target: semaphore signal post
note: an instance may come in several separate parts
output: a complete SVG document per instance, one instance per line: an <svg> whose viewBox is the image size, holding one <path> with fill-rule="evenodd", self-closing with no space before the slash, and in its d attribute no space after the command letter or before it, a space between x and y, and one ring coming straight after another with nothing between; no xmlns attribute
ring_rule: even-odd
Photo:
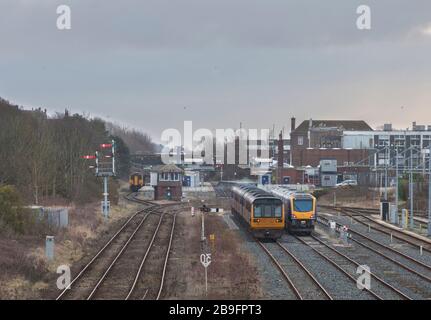
<svg viewBox="0 0 431 320"><path fill-rule="evenodd" d="M95 173L96 177L103 177L103 200L101 203L102 212L104 217L107 218L109 217L110 206L110 202L108 199L109 194L108 189L108 178L116 175L115 166L115 142L113 139L110 143L105 143L100 145L100 150L96 151L94 155L88 155L81 157L88 160L93 158L95 161L95 166L90 166L90 168L95 168Z"/></svg>

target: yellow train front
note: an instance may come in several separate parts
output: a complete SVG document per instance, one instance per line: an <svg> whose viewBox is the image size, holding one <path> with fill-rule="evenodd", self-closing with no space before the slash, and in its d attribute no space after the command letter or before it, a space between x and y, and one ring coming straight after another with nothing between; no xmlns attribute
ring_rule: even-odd
<svg viewBox="0 0 431 320"><path fill-rule="evenodd" d="M257 238L277 239L284 234L285 218L283 202L279 199L271 194L256 187L252 186L239 185L232 187L232 200L231 205L232 213L240 216L247 226L252 234Z"/></svg>
<svg viewBox="0 0 431 320"><path fill-rule="evenodd" d="M144 186L144 182L143 175L139 173L134 173L130 175L129 180L130 191L133 192L137 192Z"/></svg>
<svg viewBox="0 0 431 320"><path fill-rule="evenodd" d="M291 233L305 233L310 234L314 229L317 217L316 210L316 199L312 194L294 191L280 187L271 190L271 193L283 201L286 212L286 228Z"/></svg>

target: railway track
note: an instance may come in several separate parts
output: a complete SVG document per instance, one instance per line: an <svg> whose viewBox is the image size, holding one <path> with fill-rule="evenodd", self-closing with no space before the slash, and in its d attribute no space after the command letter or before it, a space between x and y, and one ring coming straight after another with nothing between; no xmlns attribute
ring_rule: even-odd
<svg viewBox="0 0 431 320"><path fill-rule="evenodd" d="M220 198L230 198L231 196L230 192L226 187L215 184L213 184L213 187L217 197Z"/></svg>
<svg viewBox="0 0 431 320"><path fill-rule="evenodd" d="M356 236L356 238L351 236L350 240L390 261L408 271L418 276L426 281L431 282L430 274L431 270L431 266L413 257L391 247L381 243L362 233L353 229L349 229L349 233ZM320 216L318 221L328 226L330 219ZM337 227L340 228L343 226L337 222ZM324 222L319 221L319 220L323 220Z"/></svg>
<svg viewBox="0 0 431 320"><path fill-rule="evenodd" d="M317 299L334 300L328 292L309 270L305 266L301 261L282 244L277 241L277 242L265 245L261 241L257 241L262 248L280 271L297 298L300 300L308 300Z"/></svg>
<svg viewBox="0 0 431 320"><path fill-rule="evenodd" d="M175 228L176 218L176 212L173 215L163 214L161 220L166 220L167 222L163 224L159 223L145 254L142 259L135 275L134 280L125 299L128 300L138 300L151 299L158 300L160 297L162 292L172 241Z"/></svg>
<svg viewBox="0 0 431 320"><path fill-rule="evenodd" d="M327 244L320 239L313 235L305 237L294 237L300 242L306 245L323 258L332 264L350 278L353 282L357 283L357 279L353 275L357 276L356 273L356 269L362 265L333 247ZM374 287L378 285L379 294L376 292L375 288L371 289L364 288L364 290L371 294L374 298L379 300L388 299L397 299L412 300L412 298L397 288L387 282L372 272L370 272L370 276L375 280ZM384 292L384 297L382 294Z"/></svg>
<svg viewBox="0 0 431 320"><path fill-rule="evenodd" d="M349 206L334 206L336 207L329 205L320 205L318 206L327 209L333 209L338 208L344 210L353 210L360 211L365 214L380 214L380 209L376 208L368 208ZM415 211L415 215L419 217L426 218L428 217L428 212L422 211Z"/></svg>
<svg viewBox="0 0 431 320"><path fill-rule="evenodd" d="M339 210L354 211L359 212L364 215L376 215L380 214L380 210L375 208L362 208L358 207L342 206L335 206L337 207L326 205L319 205L319 207L326 209ZM426 212L415 212L415 217L413 218L414 222L418 224L419 225L427 225L428 223L428 213Z"/></svg>
<svg viewBox="0 0 431 320"><path fill-rule="evenodd" d="M178 204L160 205L143 201L130 194L125 199L145 204L146 208L138 211L132 215L81 270L71 282L70 288L62 291L56 299L119 299L138 298L132 295L142 279L142 271L145 264L150 262L148 258L151 251L162 250L165 245L167 249L163 256L164 260L160 267L160 282L156 289L150 288L140 298L147 297L149 290L157 292L152 298L158 299L162 291L175 225L176 212L170 214L165 212L168 208ZM168 243L164 244L157 237L168 231ZM136 261L140 261L139 267L136 266ZM156 241L159 248L154 249ZM169 223L162 223L165 219ZM144 257L141 255L145 251Z"/></svg>
<svg viewBox="0 0 431 320"><path fill-rule="evenodd" d="M335 210L340 212L351 218L354 221L361 224L366 227L377 231L390 236L397 239L401 241L409 244L418 248L422 248L422 250L431 253L431 244L428 242L420 239L402 231L384 225L377 222L372 218L366 215L355 209L339 209L335 208Z"/></svg>

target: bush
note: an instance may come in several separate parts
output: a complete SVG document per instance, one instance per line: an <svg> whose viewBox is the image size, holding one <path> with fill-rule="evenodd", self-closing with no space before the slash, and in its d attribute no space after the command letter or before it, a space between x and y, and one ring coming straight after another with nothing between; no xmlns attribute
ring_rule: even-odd
<svg viewBox="0 0 431 320"><path fill-rule="evenodd" d="M7 229L11 230L16 233L22 234L30 227L31 217L22 206L21 197L17 190L12 186L0 186L0 225Z"/></svg>

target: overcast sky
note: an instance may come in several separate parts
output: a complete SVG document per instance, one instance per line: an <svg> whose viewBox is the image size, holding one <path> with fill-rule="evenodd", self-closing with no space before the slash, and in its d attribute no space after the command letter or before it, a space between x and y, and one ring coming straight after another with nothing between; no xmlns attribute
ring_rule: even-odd
<svg viewBox="0 0 431 320"><path fill-rule="evenodd" d="M427 0L332 0L121 0L0 0L0 96L21 105L47 108L50 112L63 111L66 107L75 112L83 112L148 132L158 141L164 128L182 128L183 120L192 120L195 128L225 128L243 126L251 128L288 128L293 114L300 121L307 119L364 119L374 127L390 121L399 128L409 127L412 121L431 125L431 1ZM56 28L57 5L69 4L72 11L72 30L61 31ZM356 29L357 7L362 4L371 6L372 29L367 32Z"/></svg>

